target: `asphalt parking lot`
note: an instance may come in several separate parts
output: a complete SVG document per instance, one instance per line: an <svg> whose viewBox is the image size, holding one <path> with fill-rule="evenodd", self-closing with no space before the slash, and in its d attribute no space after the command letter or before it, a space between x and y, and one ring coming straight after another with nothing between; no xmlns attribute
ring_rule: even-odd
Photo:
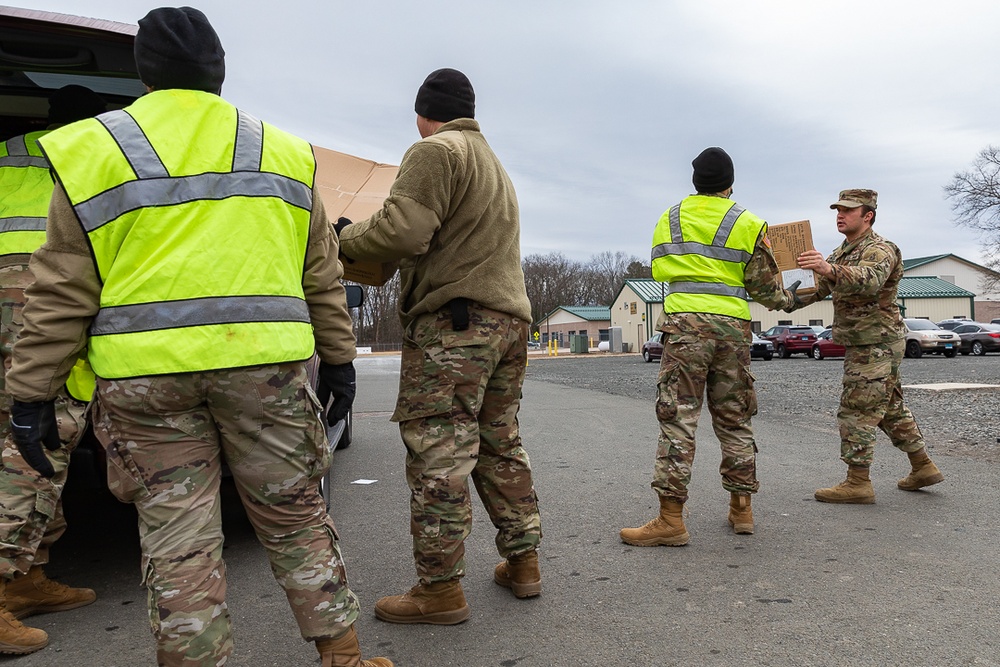
<svg viewBox="0 0 1000 667"><path fill-rule="evenodd" d="M907 494L894 487L906 468L906 458L881 441L872 474L878 500L871 506L830 506L813 501L812 490L843 479L834 417L840 361L799 358L754 362L762 411L755 420L762 488L753 501L758 528L754 536L734 536L725 521L727 496L718 484L718 447L707 420L702 421L686 522L693 538L687 547L641 549L620 543L618 529L642 524L653 516L655 500L649 485L657 428L651 402L655 364L643 364L637 355L530 359L521 418L522 434L532 460L543 516L543 595L519 601L491 581L496 558L492 528L477 500L468 550L468 575L463 582L473 616L461 626L399 626L376 621L371 610L379 596L404 592L413 582L402 448L395 425L389 422L398 374L398 356L359 358L354 444L334 457L334 508L352 586L363 604L358 629L365 655L386 655L403 666L692 665L1000 667L997 627L997 468L977 442L963 441L950 423L963 417L929 404L983 405L996 400L997 389L926 398L907 392L947 480L927 491ZM48 649L0 664L120 667L155 664L140 581L137 538L131 510L95 490L71 489L65 494L69 532L54 548L50 574L68 583L94 587L100 598L91 607L29 619L51 635ZM316 653L300 638L259 546L228 487L224 513L230 608L234 619L236 651L226 667L316 665ZM906 360L903 380L926 378L1000 383L1000 357ZM963 408L996 427L996 414Z"/></svg>

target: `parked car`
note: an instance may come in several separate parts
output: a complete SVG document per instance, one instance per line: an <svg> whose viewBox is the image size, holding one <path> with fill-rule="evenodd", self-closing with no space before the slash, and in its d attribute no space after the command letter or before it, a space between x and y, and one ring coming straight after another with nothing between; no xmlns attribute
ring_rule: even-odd
<svg viewBox="0 0 1000 667"><path fill-rule="evenodd" d="M1000 324L1000 318L995 318L991 320L992 325L993 324Z"/></svg>
<svg viewBox="0 0 1000 667"><path fill-rule="evenodd" d="M774 354L774 347L771 341L759 337L756 333L752 333L751 352L751 358L761 358L768 361L772 359Z"/></svg>
<svg viewBox="0 0 1000 667"><path fill-rule="evenodd" d="M955 357L959 347L960 339L956 333L940 327L929 320L908 318L903 320L907 330L906 337L905 356L909 358L918 358L925 353L942 354L947 357Z"/></svg>
<svg viewBox="0 0 1000 667"><path fill-rule="evenodd" d="M816 334L810 325L777 325L760 334L760 337L771 340L775 347L775 355L787 360L793 353L811 354L812 346L816 339Z"/></svg>
<svg viewBox="0 0 1000 667"><path fill-rule="evenodd" d="M937 322L937 326L943 329L950 330L954 330L954 328L958 326L972 321L967 318L950 318Z"/></svg>
<svg viewBox="0 0 1000 667"><path fill-rule="evenodd" d="M663 332L657 332L646 342L642 345L642 355L645 362L649 363L655 360L659 360L662 356L663 346L662 342Z"/></svg>
<svg viewBox="0 0 1000 667"><path fill-rule="evenodd" d="M829 327L825 327L821 325L809 325L813 330L817 337L824 332L829 330Z"/></svg>
<svg viewBox="0 0 1000 667"><path fill-rule="evenodd" d="M816 340L811 349L811 356L818 361L828 357L843 357L846 353L845 347L832 341L832 329L826 329L818 335Z"/></svg>
<svg viewBox="0 0 1000 667"><path fill-rule="evenodd" d="M989 352L1000 352L1000 324L969 322L956 327L954 331L960 338L960 351L964 355L972 354L976 356L982 356Z"/></svg>

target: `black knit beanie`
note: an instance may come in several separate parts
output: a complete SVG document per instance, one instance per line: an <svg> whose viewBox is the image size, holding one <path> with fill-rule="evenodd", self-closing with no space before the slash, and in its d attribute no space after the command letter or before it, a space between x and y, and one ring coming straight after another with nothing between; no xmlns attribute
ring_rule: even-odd
<svg viewBox="0 0 1000 667"><path fill-rule="evenodd" d="M134 51L138 72L143 83L156 89L170 89L174 88L198 90L219 94L225 77L225 53L216 32L202 12L190 7L163 7L152 10L138 22L139 28L134 40Z"/></svg>
<svg viewBox="0 0 1000 667"><path fill-rule="evenodd" d="M79 85L71 84L54 91L48 98L49 106L48 123L61 125L96 116L106 111L106 103L99 95L90 89Z"/></svg>
<svg viewBox="0 0 1000 667"><path fill-rule="evenodd" d="M734 166L731 158L723 149L716 147L710 147L701 152L692 162L693 172L693 183L697 192L709 194L720 193L732 186L734 181Z"/></svg>
<svg viewBox="0 0 1000 667"><path fill-rule="evenodd" d="M446 122L459 118L474 118L475 108L475 95L471 82L461 71L445 68L432 72L425 80L418 90L415 103L415 110L418 115L435 121Z"/></svg>

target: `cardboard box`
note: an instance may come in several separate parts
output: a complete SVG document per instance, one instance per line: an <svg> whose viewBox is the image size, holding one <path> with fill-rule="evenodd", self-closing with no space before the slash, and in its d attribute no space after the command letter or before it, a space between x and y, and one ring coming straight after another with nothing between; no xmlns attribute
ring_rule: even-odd
<svg viewBox="0 0 1000 667"><path fill-rule="evenodd" d="M381 208L398 171L398 167L379 163L323 148L314 146L317 163L316 185L329 218L333 221L342 216L355 221L365 220ZM397 262L382 263L350 260L341 255L344 268L344 279L363 284L377 286L385 284L399 267Z"/></svg>
<svg viewBox="0 0 1000 667"><path fill-rule="evenodd" d="M783 285L786 289L797 280L802 281L796 292L803 295L816 292L818 276L814 271L800 269L797 264L797 256L805 251L814 249L809 220L799 221L775 225L769 225L767 235L771 245L778 267L781 272Z"/></svg>

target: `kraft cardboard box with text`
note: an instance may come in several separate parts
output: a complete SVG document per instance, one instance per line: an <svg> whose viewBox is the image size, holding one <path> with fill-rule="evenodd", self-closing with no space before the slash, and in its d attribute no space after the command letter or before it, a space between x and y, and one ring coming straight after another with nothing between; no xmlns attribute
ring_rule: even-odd
<svg viewBox="0 0 1000 667"><path fill-rule="evenodd" d="M768 226L767 235L771 245L778 267L781 272L783 285L786 289L797 280L802 282L796 291L800 294L809 294L816 291L818 277L814 271L799 269L796 259L803 251L814 249L811 233L810 221L805 220Z"/></svg>

